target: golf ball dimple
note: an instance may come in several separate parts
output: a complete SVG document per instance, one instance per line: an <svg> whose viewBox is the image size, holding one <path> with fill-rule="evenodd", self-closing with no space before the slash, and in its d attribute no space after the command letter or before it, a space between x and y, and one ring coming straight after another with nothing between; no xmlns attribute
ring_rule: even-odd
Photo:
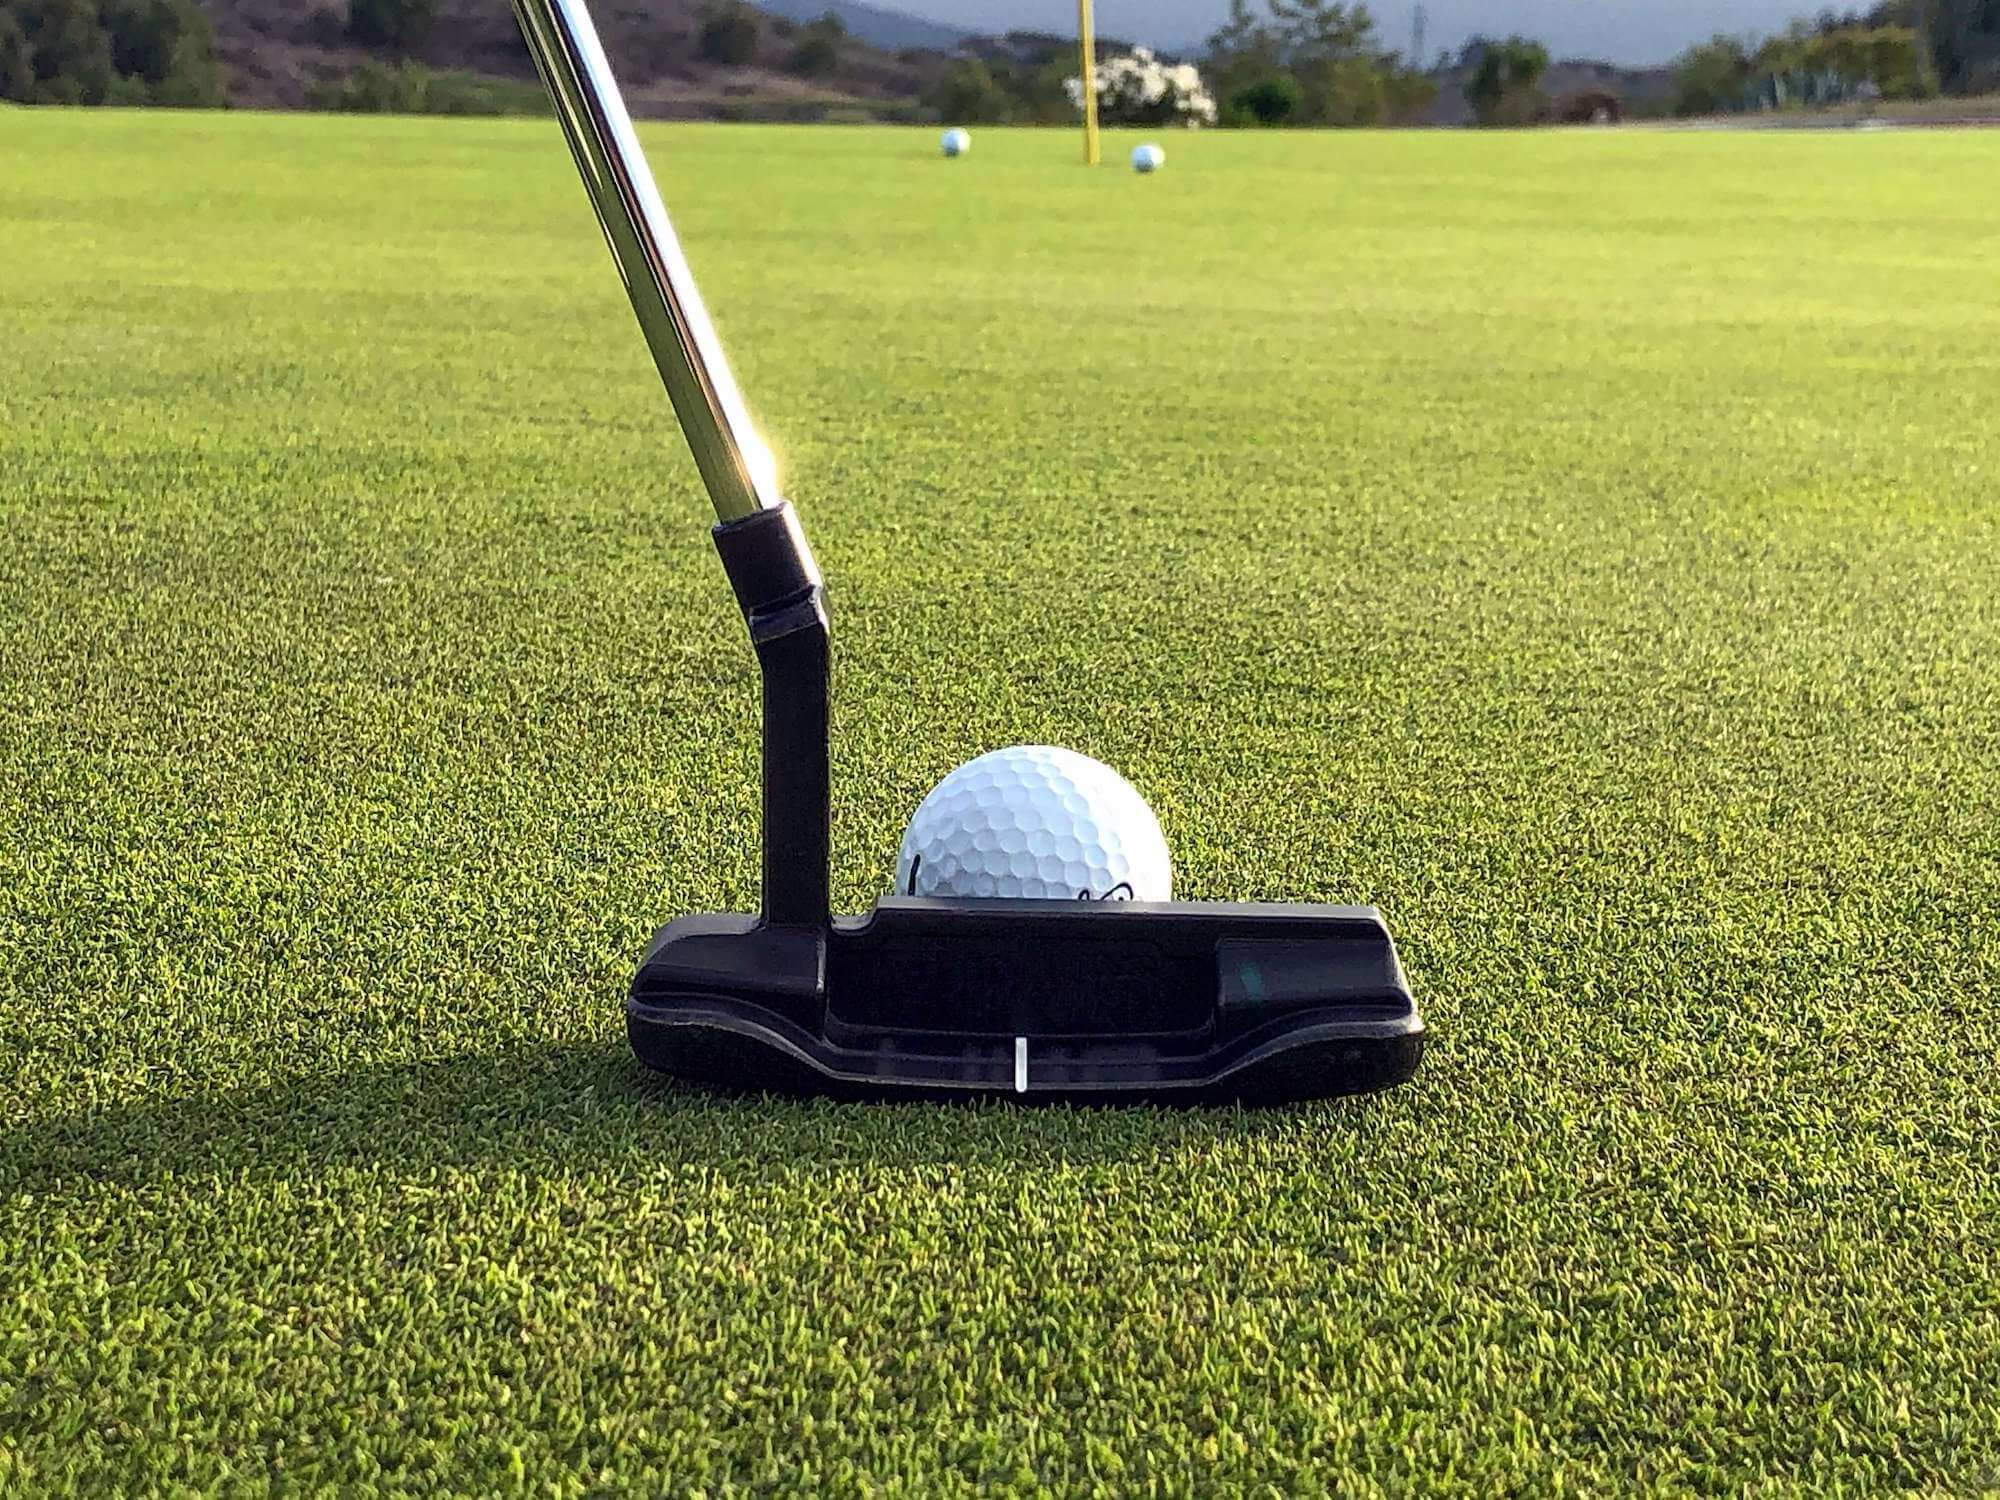
<svg viewBox="0 0 2000 1500"><path fill-rule="evenodd" d="M941 153L948 158L955 158L969 151L971 143L969 132L962 128L955 127L945 131L940 140Z"/></svg>
<svg viewBox="0 0 2000 1500"><path fill-rule="evenodd" d="M1151 173L1164 165L1165 154L1162 148L1155 144L1145 143L1134 148L1131 160L1133 169L1142 174Z"/></svg>
<svg viewBox="0 0 2000 1500"><path fill-rule="evenodd" d="M1166 901L1172 897L1171 860L1157 820L1139 793L1110 767L1075 752L1048 746L1016 746L984 754L949 773L920 804L903 838L896 871L896 893L921 896Z"/></svg>

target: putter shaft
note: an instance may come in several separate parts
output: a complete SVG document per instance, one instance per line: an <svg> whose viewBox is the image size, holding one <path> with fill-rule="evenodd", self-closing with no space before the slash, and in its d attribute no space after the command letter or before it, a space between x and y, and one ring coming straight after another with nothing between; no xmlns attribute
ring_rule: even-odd
<svg viewBox="0 0 2000 1500"><path fill-rule="evenodd" d="M512 0L518 21L555 108L636 314L719 519L739 520L779 504L774 462L751 421L638 142L628 112L584 0Z"/></svg>

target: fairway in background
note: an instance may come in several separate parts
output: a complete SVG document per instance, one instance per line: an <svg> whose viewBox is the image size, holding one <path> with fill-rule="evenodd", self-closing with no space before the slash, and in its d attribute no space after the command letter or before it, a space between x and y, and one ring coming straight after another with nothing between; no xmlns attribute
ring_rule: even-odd
<svg viewBox="0 0 2000 1500"><path fill-rule="evenodd" d="M828 570L836 628L836 889L850 910L886 889L907 815L954 763L1006 742L1062 742L1117 766L1160 813L1183 897L1373 901L1392 917L1436 1044L1417 1084L1384 1099L1263 1115L845 1108L715 1100L650 1086L624 1052L621 988L656 921L755 901L755 679L688 462L553 123L13 112L1 229L0 527L0 1103L0 1478L23 1490L213 1486L278 1474L301 1486L944 1488L1426 1490L1980 1488L2000 1469L1990 1373L2000 1362L1992 996L2000 874L2000 333L1991 134L1186 134L1162 174L1084 170L1071 132L979 131L978 151L946 164L933 131L652 127L642 132L734 364Z"/></svg>

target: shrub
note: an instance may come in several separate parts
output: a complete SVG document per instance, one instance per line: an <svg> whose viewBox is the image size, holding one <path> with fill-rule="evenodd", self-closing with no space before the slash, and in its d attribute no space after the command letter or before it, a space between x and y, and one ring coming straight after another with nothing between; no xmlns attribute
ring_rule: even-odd
<svg viewBox="0 0 2000 1500"><path fill-rule="evenodd" d="M114 74L101 102L104 106L116 108L131 108L147 106L153 102L151 90L144 80L136 77Z"/></svg>
<svg viewBox="0 0 2000 1500"><path fill-rule="evenodd" d="M1130 53L1114 56L1096 66L1093 81L1099 119L1108 124L1139 125L1181 125L1191 128L1216 122L1217 108L1193 64L1165 64L1147 47L1134 47ZM1082 111L1084 100L1084 84L1080 77L1070 77L1065 84L1075 110Z"/></svg>
<svg viewBox="0 0 2000 1500"><path fill-rule="evenodd" d="M551 106L543 86L538 82L526 82L459 70L442 70L431 73L425 93L425 113L464 116L537 115L549 113Z"/></svg>
<svg viewBox="0 0 2000 1500"><path fill-rule="evenodd" d="M1297 83L1288 73L1276 72L1238 89L1231 95L1226 119L1229 124L1269 127L1291 124L1299 109L1302 94Z"/></svg>
<svg viewBox="0 0 2000 1500"><path fill-rule="evenodd" d="M312 108L342 112L447 115L510 115L547 113L549 103L540 85L453 70L434 71L411 59L395 63L365 62L342 78L324 82L309 90L308 101Z"/></svg>
<svg viewBox="0 0 2000 1500"><path fill-rule="evenodd" d="M427 89L429 69L410 61L388 64L368 60L343 77L313 86L308 92L308 103L312 108L361 113L421 113Z"/></svg>
<svg viewBox="0 0 2000 1500"><path fill-rule="evenodd" d="M701 56L708 61L728 66L744 66L754 61L761 30L757 14L745 5L729 3L705 12L698 32L697 45Z"/></svg>

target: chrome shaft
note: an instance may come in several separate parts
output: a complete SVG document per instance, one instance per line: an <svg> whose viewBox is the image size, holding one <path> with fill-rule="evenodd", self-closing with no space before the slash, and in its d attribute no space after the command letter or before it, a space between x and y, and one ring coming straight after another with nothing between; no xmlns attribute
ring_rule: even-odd
<svg viewBox="0 0 2000 1500"><path fill-rule="evenodd" d="M514 0L514 8L535 63L549 92L638 319L719 519L733 521L779 504L774 462L750 419L637 139L626 107L584 0Z"/></svg>

